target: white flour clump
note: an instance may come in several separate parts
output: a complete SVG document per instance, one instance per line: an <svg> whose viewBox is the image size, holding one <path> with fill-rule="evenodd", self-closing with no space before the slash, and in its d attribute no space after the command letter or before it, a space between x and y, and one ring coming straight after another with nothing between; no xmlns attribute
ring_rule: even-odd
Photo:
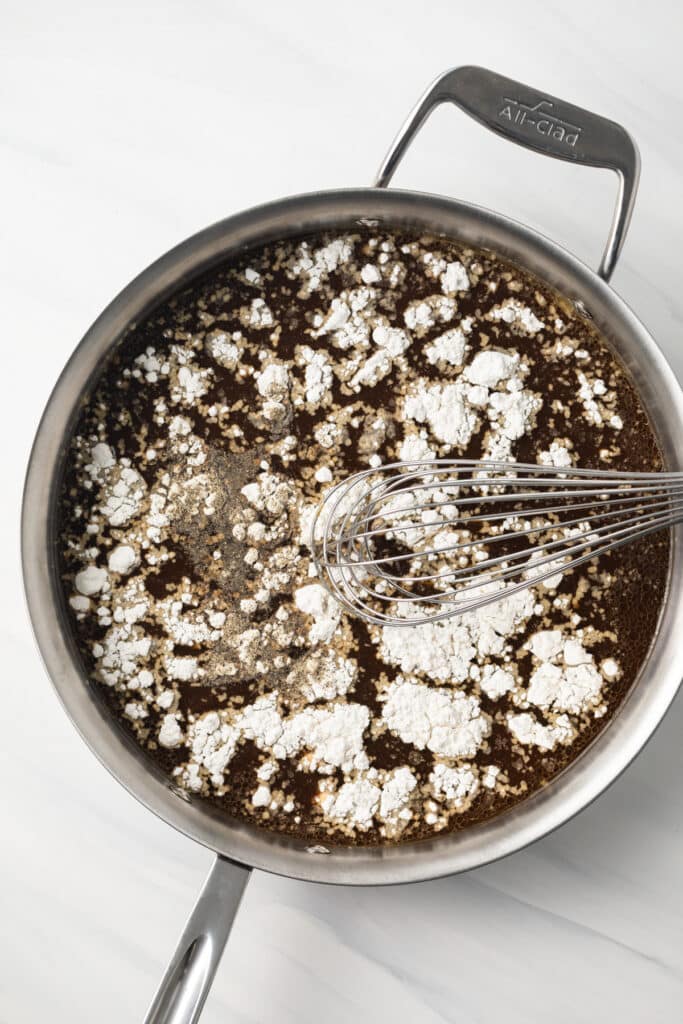
<svg viewBox="0 0 683 1024"><path fill-rule="evenodd" d="M420 377L404 400L403 412L406 420L428 425L432 435L443 444L461 449L467 445L483 421L488 430L485 458L511 459L513 443L529 431L542 404L541 397L524 388L524 378L529 370L517 351L486 348L476 354L457 381L440 386ZM433 341L425 350L429 363L443 365L457 365L465 358L465 338L460 329L455 328Z"/></svg>
<svg viewBox="0 0 683 1024"><path fill-rule="evenodd" d="M459 615L437 622L421 624L408 629L400 626L382 626L380 653L389 663L398 665L405 674L421 673L438 682L461 682L468 677L471 662L475 659L476 651L470 632Z"/></svg>
<svg viewBox="0 0 683 1024"><path fill-rule="evenodd" d="M369 723L369 709L356 703L332 705L328 708L308 708L288 718L283 718L277 708L278 694L274 691L246 707L231 723L246 737L279 760L290 757L303 749L307 750L298 766L304 770L331 773L336 767L346 772L369 767L363 740L363 734Z"/></svg>
<svg viewBox="0 0 683 1024"><path fill-rule="evenodd" d="M541 724L530 713L509 714L507 718L508 728L515 738L523 745L534 745L543 750L551 750L558 744L568 744L573 740L576 734L570 720L566 714L557 716L554 723L545 725Z"/></svg>
<svg viewBox="0 0 683 1024"><path fill-rule="evenodd" d="M464 372L464 377L473 383L493 389L501 380L508 379L513 375L519 363L519 357L517 353L509 354L505 352L492 349L485 349L477 354Z"/></svg>
<svg viewBox="0 0 683 1024"><path fill-rule="evenodd" d="M560 630L544 630L536 632L528 643L528 647L536 658L541 661L549 661L559 655L562 649L563 635Z"/></svg>
<svg viewBox="0 0 683 1024"><path fill-rule="evenodd" d="M166 670L169 678L181 681L188 681L196 679L200 675L200 671L197 658L189 656L180 657L176 656L167 658L165 662Z"/></svg>
<svg viewBox="0 0 683 1024"><path fill-rule="evenodd" d="M343 238L338 238L312 252L307 242L303 242L298 248L296 256L291 265L290 271L293 277L298 278L302 281L302 294L306 296L319 289L321 282L340 265L348 261L352 255L353 247L349 241Z"/></svg>
<svg viewBox="0 0 683 1024"><path fill-rule="evenodd" d="M372 825L374 816L379 807L381 796L381 789L366 778L361 778L356 781L344 783L335 795L327 795L321 799L321 806L326 817L344 821L362 830L368 830Z"/></svg>
<svg viewBox="0 0 683 1024"><path fill-rule="evenodd" d="M160 745L167 748L173 748L179 746L184 738L183 733L178 723L176 715L172 714L168 714L164 716L158 737Z"/></svg>
<svg viewBox="0 0 683 1024"><path fill-rule="evenodd" d="M533 670L527 692L527 698L530 703L540 708L579 714L599 706L603 682L603 678L596 666L593 657L576 638L565 638L560 631L545 631L535 635L528 644L539 665Z"/></svg>
<svg viewBox="0 0 683 1024"><path fill-rule="evenodd" d="M256 375L258 393L263 397L276 400L280 400L284 398L288 395L290 384L289 373L286 366L280 363L270 362L262 371Z"/></svg>
<svg viewBox="0 0 683 1024"><path fill-rule="evenodd" d="M444 293L449 295L455 293L469 290L470 286L469 278L466 269L460 261L454 261L449 263L440 278L441 285Z"/></svg>
<svg viewBox="0 0 683 1024"><path fill-rule="evenodd" d="M207 393L210 381L214 372L209 368L202 368L188 362L178 367L176 381L170 392L171 400L176 403L192 406Z"/></svg>
<svg viewBox="0 0 683 1024"><path fill-rule="evenodd" d="M479 684L484 693L490 698L495 700L514 689L516 684L515 676L509 671L501 667L488 664L483 668Z"/></svg>
<svg viewBox="0 0 683 1024"><path fill-rule="evenodd" d="M416 433L407 435L400 445L398 455L401 460L410 461L424 460L433 458L435 454L434 450L430 447L425 437Z"/></svg>
<svg viewBox="0 0 683 1024"><path fill-rule="evenodd" d="M274 318L272 313L265 301L261 298L254 298L249 307L244 309L241 319L244 326L248 326L259 330L268 328L274 326Z"/></svg>
<svg viewBox="0 0 683 1024"><path fill-rule="evenodd" d="M237 366L240 355L240 348L223 333L219 333L210 338L207 344L207 348L210 354L218 364L227 369L234 370Z"/></svg>
<svg viewBox="0 0 683 1024"><path fill-rule="evenodd" d="M404 321L409 330L418 337L422 337L427 331L438 323L446 323L452 320L456 311L456 303L451 297L440 295L435 295L422 299L416 300L408 304L404 313Z"/></svg>
<svg viewBox="0 0 683 1024"><path fill-rule="evenodd" d="M465 335L461 328L453 328L435 338L425 349L425 354L429 363L433 365L443 362L448 365L459 366L463 364L467 346Z"/></svg>
<svg viewBox="0 0 683 1024"><path fill-rule="evenodd" d="M118 545L110 554L108 560L108 566L111 571L123 575L128 574L138 562L138 558L134 548L129 545Z"/></svg>
<svg viewBox="0 0 683 1024"><path fill-rule="evenodd" d="M501 321L517 328L522 333L532 335L543 329L543 323L535 315L532 310L513 299L507 299L501 304L491 309L487 317L495 321Z"/></svg>
<svg viewBox="0 0 683 1024"><path fill-rule="evenodd" d="M304 676L303 695L309 701L323 700L328 701L345 694L350 690L357 676L357 665L353 660L343 657L332 650L315 651L305 658L296 673L289 673L288 682L292 683L297 675Z"/></svg>
<svg viewBox="0 0 683 1024"><path fill-rule="evenodd" d="M363 734L369 723L370 715L368 708L363 705L349 704L332 705L327 709L308 708L284 722L283 741L285 748L308 749L300 765L310 771L330 772L335 768L339 768L344 772L367 768L369 763L363 740ZM277 744L273 749L277 757Z"/></svg>
<svg viewBox="0 0 683 1024"><path fill-rule="evenodd" d="M325 643L331 639L339 623L341 616L341 607L327 589L318 583L312 583L295 591L294 598L296 607L314 620L309 630L309 639L312 644Z"/></svg>
<svg viewBox="0 0 683 1024"><path fill-rule="evenodd" d="M319 799L320 805L326 818L342 822L348 826L365 831L372 827L374 818L389 825L389 834L398 833L413 816L409 806L411 798L417 787L417 780L408 767L402 767L389 772L369 769L356 780L344 783L337 792L323 792Z"/></svg>
<svg viewBox="0 0 683 1024"><path fill-rule="evenodd" d="M390 730L394 732L405 742L446 757L473 757L490 730L490 720L481 711L478 700L459 691L435 689L418 682L400 676L385 690L385 703L382 716Z"/></svg>
<svg viewBox="0 0 683 1024"><path fill-rule="evenodd" d="M195 777L199 779L199 769L206 770L213 785L222 786L224 782L224 772L234 754L239 736L239 731L226 720L225 716L213 711L200 717L193 725L189 731L188 739L192 756L192 762L196 767Z"/></svg>
<svg viewBox="0 0 683 1024"><path fill-rule="evenodd" d="M390 373L393 365L391 355L384 349L380 349L367 359L353 377L350 382L352 388L357 391L362 387L374 387L376 384Z"/></svg>
<svg viewBox="0 0 683 1024"><path fill-rule="evenodd" d="M93 645L93 653L97 660L100 678L107 686L114 686L125 681L128 682L140 672L151 649L151 639L135 626L126 623L112 625L102 642Z"/></svg>
<svg viewBox="0 0 683 1024"><path fill-rule="evenodd" d="M418 423L428 423L434 436L442 442L455 447L463 447L468 443L477 425L477 416L468 406L465 400L462 387L458 382L444 386L437 384L426 386L422 383L417 386L416 393L405 398L404 409L405 417Z"/></svg>
<svg viewBox="0 0 683 1024"><path fill-rule="evenodd" d="M382 789L379 812L379 817L386 822L396 818L406 819L411 814L406 812L410 797L417 787L417 780L409 768L404 766L387 774Z"/></svg>
<svg viewBox="0 0 683 1024"><path fill-rule="evenodd" d="M305 366L305 376L304 383L306 403L312 407L317 407L329 392L333 381L333 374L332 365L327 354L324 350L314 350L308 346L301 346L300 351L300 356Z"/></svg>
<svg viewBox="0 0 683 1024"><path fill-rule="evenodd" d="M90 566L76 574L74 582L76 589L82 594L88 596L92 596L104 589L108 581L108 574L104 569L93 566Z"/></svg>
<svg viewBox="0 0 683 1024"><path fill-rule="evenodd" d="M553 441L548 449L540 452L538 458L538 462L543 465L552 466L559 468L567 467L572 465L572 458L571 453L566 446L558 441Z"/></svg>
<svg viewBox="0 0 683 1024"><path fill-rule="evenodd" d="M399 328L393 328L383 325L378 325L374 330L372 334L373 341L381 348L387 351L391 357L396 357L404 353L409 347L411 343L411 338L407 332Z"/></svg>
<svg viewBox="0 0 683 1024"><path fill-rule="evenodd" d="M142 501L146 492L146 484L138 472L134 469L122 463L108 470L104 482L102 512L112 526L119 527L125 524L140 511Z"/></svg>
<svg viewBox="0 0 683 1024"><path fill-rule="evenodd" d="M535 600L530 590L523 590L471 612L439 621L417 625L409 629L393 626L383 626L381 632L380 654L391 664L397 664L404 673L421 673L438 682L462 682L469 676L473 662L483 662L487 657L503 655L508 638L521 631L533 612ZM502 584L493 584L495 589L505 588Z"/></svg>
<svg viewBox="0 0 683 1024"><path fill-rule="evenodd" d="M429 777L430 782L434 796L438 799L443 799L461 809L475 795L479 788L479 780L476 768L467 765L453 768L438 762Z"/></svg>

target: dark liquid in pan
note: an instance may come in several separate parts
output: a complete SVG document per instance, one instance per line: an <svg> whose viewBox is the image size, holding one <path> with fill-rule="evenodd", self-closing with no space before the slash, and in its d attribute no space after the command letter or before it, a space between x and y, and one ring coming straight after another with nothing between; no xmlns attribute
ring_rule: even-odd
<svg viewBox="0 0 683 1024"><path fill-rule="evenodd" d="M460 681L433 678L387 657L380 632L345 616L329 639L311 640L313 618L292 596L309 584L309 553L301 534L301 508L315 506L330 483L318 471L326 466L335 479L368 466L373 455L385 462L397 458L407 433L420 434L436 454L480 458L498 429L479 406L477 425L463 446L443 444L428 422L405 421L406 394L458 381L477 353L491 348L518 356L517 384L540 402L509 452L518 461L535 462L559 441L575 465L640 471L662 468L656 440L630 379L588 319L540 281L490 254L473 252L443 239L363 227L342 236L348 247L316 267L316 254L338 236L313 237L263 249L212 271L133 328L105 368L74 429L61 504L62 576L82 657L109 708L158 766L198 800L209 800L226 815L315 842L373 843L415 839L470 826L506 810L554 778L606 727L639 672L656 629L668 572L669 535L653 535L563 576L552 591L537 586L532 608L504 639L504 651L472 658L475 668ZM489 731L467 755L451 756L384 717L388 698L405 678L441 693L475 697ZM550 630L579 640L601 682L600 693L577 712L531 705L524 699L539 661L528 647L536 633ZM273 693L279 720L351 706L368 709L360 743L341 756L313 736L321 722L300 718L299 739L274 741L239 716ZM405 331L410 343L377 382L353 382L358 371L377 350L371 327L377 323ZM508 718L525 714L545 729L566 717L574 738L547 746L518 740ZM285 511L259 508L241 491L263 475L291 484ZM460 328L467 348L460 365L429 356L434 340ZM513 672L515 690L493 697L480 682L488 666ZM316 393L302 347L327 354L331 371ZM464 771L461 794L435 789L435 766ZM468 286L451 292L438 260L467 269ZM366 817L353 801L344 813L343 786L366 782ZM259 387L259 376L271 361L286 366L288 383ZM340 296L350 312L339 328L320 332ZM536 318L524 321L491 313L511 300ZM220 723L207 738L196 729L216 711ZM328 676L334 659L332 689L311 690L311 681ZM164 507L151 508L153 494L166 494ZM429 299L417 321L408 311ZM345 665L354 678L340 693ZM501 381L486 393L511 394ZM370 303L356 310L366 288ZM400 795L390 803L393 777ZM563 653L550 660L563 671Z"/></svg>

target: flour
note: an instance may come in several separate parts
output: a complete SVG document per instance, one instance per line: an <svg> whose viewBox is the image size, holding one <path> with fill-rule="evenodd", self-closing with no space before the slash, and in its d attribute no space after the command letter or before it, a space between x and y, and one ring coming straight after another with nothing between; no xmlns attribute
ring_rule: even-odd
<svg viewBox="0 0 683 1024"><path fill-rule="evenodd" d="M262 298L254 298L248 309L243 311L242 316L242 323L246 326L260 330L272 327L274 324L274 318L270 309Z"/></svg>
<svg viewBox="0 0 683 1024"><path fill-rule="evenodd" d="M535 413L540 409L542 402L540 398L525 390L514 390L505 392L495 392L490 397L488 407L489 419L497 426L501 438L510 441L518 440L524 435L532 424Z"/></svg>
<svg viewBox="0 0 683 1024"><path fill-rule="evenodd" d="M397 664L402 672L410 674L417 672L439 682L450 680L461 682L468 677L471 662L476 657L476 648L470 630L460 617L417 625L408 629L396 626L382 626L380 650L383 658L391 664Z"/></svg>
<svg viewBox="0 0 683 1024"><path fill-rule="evenodd" d="M108 575L105 569L94 566L89 566L77 574L74 581L76 589L82 594L88 596L92 596L98 593L106 587L108 583Z"/></svg>
<svg viewBox="0 0 683 1024"><path fill-rule="evenodd" d="M294 599L297 608L314 620L309 630L309 640L313 645L329 641L333 635L339 623L341 616L341 608L331 594L321 584L313 583L295 590Z"/></svg>
<svg viewBox="0 0 683 1024"><path fill-rule="evenodd" d="M411 343L411 338L407 332L399 328L393 328L383 325L379 325L373 329L372 338L376 345L385 350L393 359L407 351Z"/></svg>
<svg viewBox="0 0 683 1024"><path fill-rule="evenodd" d="M601 665L601 670L606 679L611 680L615 679L619 676L620 672L619 666L615 659L611 658L606 658Z"/></svg>
<svg viewBox="0 0 683 1024"><path fill-rule="evenodd" d="M209 368L201 368L190 363L186 365L181 365L177 371L176 385L171 390L170 396L173 401L188 405L192 405L204 396L208 392L209 383L213 376L213 371Z"/></svg>
<svg viewBox="0 0 683 1024"><path fill-rule="evenodd" d="M108 558L108 567L111 572L115 572L121 575L126 575L133 569L138 562L138 557L134 548L129 545L120 545L113 549Z"/></svg>
<svg viewBox="0 0 683 1024"><path fill-rule="evenodd" d="M146 492L146 486L144 480L136 470L128 466L122 464L114 467L107 475L103 490L104 498L101 510L111 526L119 527L125 524L140 511L141 505Z"/></svg>
<svg viewBox="0 0 683 1024"><path fill-rule="evenodd" d="M387 687L382 717L391 731L396 733L403 741L445 757L473 757L490 730L489 718L482 713L477 699L456 690L438 690L400 676Z"/></svg>
<svg viewBox="0 0 683 1024"><path fill-rule="evenodd" d="M463 364L464 359L467 348L466 336L461 328L453 328L434 339L431 344L425 347L425 354L430 364L435 365L442 363L454 366L459 366Z"/></svg>
<svg viewBox="0 0 683 1024"><path fill-rule="evenodd" d="M366 831L372 826L374 818L390 825L393 831L398 831L413 816L409 806L410 800L417 787L417 779L406 766L387 773L381 773L374 770L367 771L355 781L344 783L336 793L323 793L320 802L324 815L329 819L339 821L350 827Z"/></svg>
<svg viewBox="0 0 683 1024"><path fill-rule="evenodd" d="M432 433L437 440L454 447L464 447L470 440L477 424L476 414L468 407L460 383L441 385L437 384L428 386L419 385L415 394L406 397L403 410L406 418L421 424L428 423Z"/></svg>
<svg viewBox="0 0 683 1024"><path fill-rule="evenodd" d="M513 673L498 666L493 666L489 664L485 665L480 677L479 684L484 693L491 699L496 700L502 696L515 688L516 682L515 677Z"/></svg>
<svg viewBox="0 0 683 1024"><path fill-rule="evenodd" d="M345 821L362 830L366 830L371 827L374 815L380 805L381 789L366 779L361 779L356 781L344 783L335 795L329 795L321 800L321 805L325 816L333 820L340 820Z"/></svg>
<svg viewBox="0 0 683 1024"><path fill-rule="evenodd" d="M534 595L528 590L505 596L503 584L495 582L492 589L501 590L501 600L460 616L406 628L393 626L382 626L380 650L384 658L391 664L397 664L404 673L421 673L438 682L462 682L469 676L472 663L483 662L489 657L504 654L506 637L513 636L523 628L533 612Z"/></svg>
<svg viewBox="0 0 683 1024"><path fill-rule="evenodd" d="M286 398L289 392L290 384L290 379L287 367L280 363L271 362L260 372L256 374L257 392L263 397L275 400Z"/></svg>
<svg viewBox="0 0 683 1024"><path fill-rule="evenodd" d="M558 441L553 441L548 449L539 453L538 460L540 464L560 468L568 467L572 465L572 456L568 447L564 444Z"/></svg>
<svg viewBox="0 0 683 1024"><path fill-rule="evenodd" d="M333 705L328 709L306 709L285 722L281 742L286 750L306 748L307 752L300 763L307 770L329 772L338 767L344 773L358 769L367 768L369 764L363 738L370 717L368 708L363 705L350 703L342 705ZM273 749L276 756L280 748L277 743Z"/></svg>
<svg viewBox="0 0 683 1024"><path fill-rule="evenodd" d="M217 363L226 369L231 370L235 370L239 361L241 350L239 346L229 339L227 335L221 332L215 335L208 341L207 346L209 353Z"/></svg>
<svg viewBox="0 0 683 1024"><path fill-rule="evenodd" d="M371 285L381 280L381 272L377 267L371 264L366 264L361 270L361 278L364 283L368 285Z"/></svg>
<svg viewBox="0 0 683 1024"><path fill-rule="evenodd" d="M542 330L544 326L542 321L534 314L532 310L513 299L508 299L500 305L493 308L488 315L493 321L502 322L516 328L523 334L533 335Z"/></svg>
<svg viewBox="0 0 683 1024"><path fill-rule="evenodd" d="M319 289L322 281L342 263L346 262L352 255L353 248L350 242L343 238L338 238L312 252L309 247L308 243L304 242L299 246L296 256L290 263L290 272L292 276L300 279L302 283L302 294L305 296Z"/></svg>
<svg viewBox="0 0 683 1024"><path fill-rule="evenodd" d="M466 367L463 376L468 380L475 384L490 388L496 387L500 381L508 379L513 376L519 364L519 357L517 353L509 353L492 349L485 349L476 355L470 365Z"/></svg>
<svg viewBox="0 0 683 1024"><path fill-rule="evenodd" d="M315 351L308 346L303 346L300 351L305 367L305 396L307 404L313 407L317 407L329 392L333 381L333 373L332 366L326 353L321 350Z"/></svg>
<svg viewBox="0 0 683 1024"><path fill-rule="evenodd" d="M540 663L532 673L526 695L528 702L544 710L562 711L580 714L600 705L603 679L595 665L593 657L576 638L564 637L560 631L545 631L535 635L530 642L530 649Z"/></svg>
<svg viewBox="0 0 683 1024"><path fill-rule="evenodd" d="M380 349L367 359L351 379L351 387L358 392L361 387L374 387L391 372L393 364L391 356L385 349Z"/></svg>
<svg viewBox="0 0 683 1024"><path fill-rule="evenodd" d="M418 337L423 337L426 332L438 323L446 323L454 318L456 310L456 305L453 299L440 295L436 295L409 303L404 313L404 321L409 330Z"/></svg>
<svg viewBox="0 0 683 1024"><path fill-rule="evenodd" d="M600 359L577 318L556 306L539 282L540 297L522 286L513 269L486 283L487 256L453 248L445 241L395 240L374 230L361 241L351 236L276 245L277 276L256 251L202 303L184 312L130 357L123 354L106 402L98 401L74 448L80 503L68 551L67 600L77 628L82 626L96 682L107 687L121 717L143 746L173 751L172 781L192 794L215 798L235 816L280 831L319 830L311 839L388 840L434 834L536 786L532 756L569 745L606 712L624 670L613 634L598 630L586 598L576 605L572 585L552 595L564 578L560 558L549 581L513 595L500 580L485 586L496 591L497 602L459 617L409 628L361 626L347 617L317 576L311 531L320 499L351 468L460 456L513 459L522 451L540 464L565 469L581 458L572 443L574 418L582 416L581 436L624 429L618 369ZM400 513L385 509L397 542L442 548L469 540L467 532L438 525L441 516L455 515L457 495L440 487L432 492L441 509L421 512L420 531L402 530ZM576 381L576 391L564 405L537 383L541 356ZM148 428L131 442L126 427L128 411ZM606 462L617 452L618 438L599 442ZM599 593L611 584L604 574L590 583Z"/></svg>
<svg viewBox="0 0 683 1024"><path fill-rule="evenodd" d="M417 788L417 780L408 767L401 767L387 774L383 785L380 799L379 816L382 820L387 821L400 817L405 819L407 807L411 796Z"/></svg>
<svg viewBox="0 0 683 1024"><path fill-rule="evenodd" d="M441 274L440 279L442 289L445 294L449 295L469 290L470 286L469 278L466 270L462 263L458 261L454 261L447 264L445 271Z"/></svg>
<svg viewBox="0 0 683 1024"><path fill-rule="evenodd" d="M195 777L199 777L200 768L205 770L214 785L221 786L224 782L224 772L235 752L239 733L226 719L226 715L213 711L200 717L190 729L188 738L196 772Z"/></svg>
<svg viewBox="0 0 683 1024"><path fill-rule="evenodd" d="M465 766L454 768L449 767L441 763L437 763L429 777L430 782L434 796L438 799L442 799L462 810L466 802L477 793L479 786L479 780L476 768Z"/></svg>
<svg viewBox="0 0 683 1024"><path fill-rule="evenodd" d="M165 663L167 672L170 679L181 681L188 681L197 679L200 674L200 670L197 658L193 657L181 657L176 656L167 658Z"/></svg>
<svg viewBox="0 0 683 1024"><path fill-rule="evenodd" d="M288 682L290 686L295 684L297 677L302 677L306 680L301 688L306 700L311 702L320 700L329 701L345 695L352 687L357 677L357 665L355 661L341 656L332 651L313 651L303 662L296 672L289 675Z"/></svg>
<svg viewBox="0 0 683 1024"><path fill-rule="evenodd" d="M183 733L177 720L177 716L173 714L168 714L164 716L158 736L158 740L161 746L167 748L174 748L180 745L183 740Z"/></svg>
<svg viewBox="0 0 683 1024"><path fill-rule="evenodd" d="M121 682L128 681L140 671L151 649L151 639L129 623L112 625L101 643L93 645L93 654L98 660L100 677L108 686L114 686Z"/></svg>
<svg viewBox="0 0 683 1024"><path fill-rule="evenodd" d="M507 715L507 724L510 731L521 744L526 746L532 745L544 750L554 749L558 744L565 745L571 742L576 734L569 718L566 714L557 716L554 723L545 725L540 723L529 713Z"/></svg>
<svg viewBox="0 0 683 1024"><path fill-rule="evenodd" d="M430 446L423 434L413 433L407 435L400 445L398 456L400 460L409 461L427 460L434 457L435 453L434 449Z"/></svg>
<svg viewBox="0 0 683 1024"><path fill-rule="evenodd" d="M333 705L328 709L309 708L288 718L282 718L277 705L277 693L272 693L244 709L231 723L233 728L277 759L289 758L301 751L305 751L299 765L302 770L329 773L338 768L346 772L369 767L363 741L363 734L369 722L369 711L364 705L353 704Z"/></svg>
<svg viewBox="0 0 683 1024"><path fill-rule="evenodd" d="M266 807L270 805L272 797L270 788L264 784L260 784L257 788L252 797L251 802L254 807Z"/></svg>

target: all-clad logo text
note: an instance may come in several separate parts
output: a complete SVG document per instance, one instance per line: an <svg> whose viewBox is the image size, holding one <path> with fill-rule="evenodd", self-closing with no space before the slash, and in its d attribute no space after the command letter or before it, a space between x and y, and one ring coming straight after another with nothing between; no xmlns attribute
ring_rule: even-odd
<svg viewBox="0 0 683 1024"><path fill-rule="evenodd" d="M498 114L499 119L513 123L518 127L526 129L556 140L571 148L575 147L581 135L581 128L568 122L553 114L554 104L548 100L542 100L532 106L507 97L503 101L503 105Z"/></svg>

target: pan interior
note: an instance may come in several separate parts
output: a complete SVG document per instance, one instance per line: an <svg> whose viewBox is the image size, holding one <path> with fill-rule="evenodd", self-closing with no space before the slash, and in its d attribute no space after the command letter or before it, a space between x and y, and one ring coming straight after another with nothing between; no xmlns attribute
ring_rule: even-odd
<svg viewBox="0 0 683 1024"><path fill-rule="evenodd" d="M465 866L468 848L471 857L472 850L478 848L478 856L483 856L486 860L500 852L505 852L504 847L495 841L489 845L487 840L481 838L486 836L490 839L507 835L514 842L512 836L523 837L523 829L512 827L511 822L516 820L519 824L520 815L530 821L531 805L541 808L546 803L553 788L557 788L566 783L564 778L560 778L548 790L533 801L527 801L525 805L520 805L510 813L493 822L489 822L476 829L472 829L470 834L439 840L438 845L431 842L410 845L405 843L404 847L362 852L356 849L334 851L325 860L331 867L312 868L321 878L330 876L329 881L342 880L335 878L336 868L331 866L339 860L345 862L350 858L359 863L365 861L369 866L372 874L370 865L382 863L386 865L390 861L398 864L398 857L403 858L403 863L410 863L414 866L410 870L416 871L416 857L435 866L435 850L439 851L438 860L442 863L446 863L447 858L451 857L451 866L445 869L453 869L453 864L457 866L460 854L461 863ZM294 861L301 866L291 872L294 873L305 872L303 855L305 847L301 843L294 840L266 836L261 833L256 834L254 829L247 826L235 825L231 824L226 826L225 821L218 818L200 801L190 799L190 803L179 803L177 792L173 795L167 781L163 783L165 795L161 801L164 806L164 816L174 818L185 830L206 842L229 854L237 855L241 844L246 844L249 849L255 852L268 850L277 851L274 862L266 853L266 859L270 859L270 863L261 863L260 866L268 866L276 868L279 864L288 871L293 867ZM621 325L616 324L618 331L611 336L611 344L618 349L621 344L620 355L627 364L634 361L633 355L625 341L631 339L634 348L633 336L638 334L635 323L630 320L630 316L604 287L585 269L571 266L571 261L565 256L560 257L549 247L547 252L543 253L544 243L530 236L524 236L524 232L518 228L506 224L506 229L514 235L517 231L517 237L512 240L518 245L520 240L526 243L530 252L536 252L536 257L540 259L539 249L545 258L546 279L552 279L553 268L567 272L572 269L580 276L584 274L586 281L578 283L583 289L584 300L597 320L600 315L600 304L597 300L608 303L612 302L615 308L608 310L611 314L611 321L610 328L614 327L615 317L614 313L622 313L625 322ZM101 320L85 340L81 349L74 360L76 367L81 373L81 379L80 386L83 387L83 373L86 369L87 360L83 358L83 353L87 352L91 357L96 348L95 342L104 348L112 346L113 337L110 329L118 316L120 323L127 323L126 318L122 314L128 302L128 314L131 310L130 302L133 297L140 308L140 298L145 300L142 306L147 308L154 304L152 294L153 290L152 285L154 281L157 303L164 291L169 291L168 279L178 272L178 267L187 259L189 254L186 249L166 258L166 266L161 265L148 271L148 276L146 288L140 288L140 282L131 287L133 292L137 291L137 295L128 294L121 297L109 311L112 323L106 325L106 312L104 316L104 325ZM495 225L500 232L502 225L498 221L494 224L486 224L481 211L473 211L469 208L465 208L469 214L470 222L464 216L461 208L461 217L458 230L453 230L453 235L472 244L472 240L468 238L468 230L471 234L475 227L475 221L479 218L476 229L480 234L485 234L486 226L489 230ZM126 742L126 755L121 749L122 740L120 736L112 734L112 750L122 752L115 758L104 755L104 759L112 766L112 761L116 760L122 764L125 757L127 765L133 763L128 761L131 752L130 745ZM160 780L143 765L139 758L139 752L135 752L135 762L139 765L141 778L144 772L150 786L154 788L160 784ZM186 265L183 281L194 275L202 268L202 261L198 259L200 240L194 240L194 242L186 245L194 245L196 249L193 259L197 260L194 274L188 274ZM586 763L593 753L590 749L581 762L577 762L565 778L578 778L580 766ZM216 240L210 234L218 229L211 229L200 238L210 250L214 250L216 246ZM625 710L620 717L620 721L615 721L609 731L615 734L618 726L623 723L628 706L628 701ZM434 201L429 201L424 198L419 198L423 205L420 211L424 217L430 204L439 205ZM326 220L318 210L317 220L310 224L312 229L321 227L320 219ZM65 381L69 380L70 370L68 370L66 378L62 378L57 390L57 397L60 388L65 387ZM659 431L661 444L666 451L668 438ZM315 198L305 201L314 206L313 199L324 207L324 202L322 198ZM523 260L523 254L516 253L516 261L528 264L529 260ZM661 374L667 383L667 367L660 366ZM121 770L120 764L116 764L117 774L123 774L125 780L129 781L126 777L126 772ZM209 252L208 262L215 262L216 252ZM398 222L395 214L385 218L393 224ZM415 209L410 218L414 225L418 219ZM453 216L455 204L447 204L447 209ZM362 879L362 871L358 881L374 881L369 875ZM278 221L278 213L274 210L270 210L271 217ZM242 859L253 860L259 864L259 857L243 857ZM230 249L223 238L223 254ZM640 328L641 335L637 344L642 344L642 339L647 337ZM415 205L420 205L417 197L411 197L411 202ZM578 293L577 282L573 281L573 294ZM604 744L605 737L596 746L595 750L599 750ZM74 363L71 369L71 383L74 384ZM88 693L92 702L96 703L92 689ZM400 881L399 877L393 876L385 881ZM212 837L210 843L206 833L202 835L205 828ZM428 219L433 220L436 215L436 211L430 209L429 213L435 216ZM260 237L269 232L266 224ZM289 857L295 858L285 867L284 865ZM168 280L165 288L160 288L165 278ZM595 295L591 295L588 284L595 290ZM309 854L305 858L305 863L312 862ZM381 206L380 199L375 194L371 194ZM338 212L335 223L343 219ZM220 837L230 842L215 842ZM154 803L147 794L145 802ZM597 772L593 778L593 782L601 776ZM313 857L315 863L321 863L321 859ZM65 637L65 650L69 649L66 645L70 642ZM666 425L671 429L672 421L668 420ZM108 721L105 728L111 731L111 726ZM565 803L565 809L570 809L571 803ZM546 824L551 823L551 817L546 817ZM72 670L78 670L71 660ZM174 281L174 288L178 287L179 281ZM267 220L267 211L261 215ZM338 203L343 206L342 199L338 199ZM54 396L51 407L54 412ZM97 749L101 750L101 746L96 742ZM481 244L484 239L480 238L477 243ZM225 225L220 225L223 230L227 230ZM656 427L657 416L653 415ZM62 687L62 696L67 696ZM428 873L437 873L430 868ZM237 248L244 248L245 242ZM565 295L568 290L571 295L571 289L565 289ZM66 412L62 405L61 413ZM77 365L81 354L80 366ZM83 684L79 681L79 684L83 690ZM232 846L233 840L238 846ZM497 246L499 252L503 247ZM69 412L73 414L74 406ZM67 699L71 701L71 693ZM240 224L232 226L239 228ZM430 224L430 230L435 229ZM74 653L72 647L70 656ZM201 827L196 827L201 821ZM257 233L253 224L252 229ZM155 809L160 810L159 804ZM376 214L378 207L374 207ZM403 224L405 218L403 210ZM508 238L508 245L512 239ZM237 230L238 237L241 231ZM139 788L134 785L135 791ZM178 811L178 817L174 814ZM443 222L442 216L439 220ZM173 813L168 809L172 808Z"/></svg>

